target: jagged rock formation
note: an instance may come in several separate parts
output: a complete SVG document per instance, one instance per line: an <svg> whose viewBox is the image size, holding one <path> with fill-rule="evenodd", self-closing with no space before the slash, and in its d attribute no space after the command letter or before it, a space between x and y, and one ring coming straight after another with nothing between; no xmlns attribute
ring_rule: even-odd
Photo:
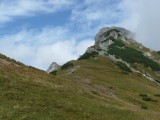
<svg viewBox="0 0 160 120"><path fill-rule="evenodd" d="M47 73L50 73L54 71L59 69L60 68L60 64L59 66L56 62L53 62L49 67L47 70Z"/></svg>
<svg viewBox="0 0 160 120"><path fill-rule="evenodd" d="M118 40L118 39L123 41L128 44L133 43L139 44L137 45L141 48L143 48L142 44L139 43L134 40L134 38L135 34L132 32L123 28L117 27L105 27L101 29L100 30L97 34L95 38L95 45L88 48L87 52L91 52L98 48L104 50L108 51L106 50L108 50L108 46L112 44L113 43L113 39Z"/></svg>
<svg viewBox="0 0 160 120"><path fill-rule="evenodd" d="M117 64L118 63L122 64L130 71L135 72L142 75L143 76L152 81L156 81L157 82L154 77L151 76L147 71L138 69L138 67L142 66L146 67L152 72L154 71L153 75L154 74L157 76L159 76L160 66L159 62L160 56L159 58L158 52L156 52L145 47L141 44L136 41L135 38L135 34L132 32L123 28L115 27L107 27L100 29L100 30L96 36L95 39L95 45L88 48L86 52L87 53L96 55L96 53L99 55L101 55L109 58Z"/></svg>
<svg viewBox="0 0 160 120"><path fill-rule="evenodd" d="M123 28L117 27L105 27L101 29L100 30L98 34L97 34L95 39L96 43L99 42L101 42L107 38L105 36L109 37L113 37L115 39L119 38L117 37L121 35L123 38L132 39L134 38L134 33L133 33L130 31ZM105 34L109 31L111 31L110 34Z"/></svg>

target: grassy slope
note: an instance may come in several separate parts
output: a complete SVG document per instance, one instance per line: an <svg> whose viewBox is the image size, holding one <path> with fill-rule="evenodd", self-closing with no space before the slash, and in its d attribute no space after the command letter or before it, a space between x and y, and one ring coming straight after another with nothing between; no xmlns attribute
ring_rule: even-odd
<svg viewBox="0 0 160 120"><path fill-rule="evenodd" d="M153 95L160 93L160 87L154 83L147 80L140 76L136 74L128 74L130 75L123 74L121 70L109 60L103 57L99 57L95 59L86 60L72 61L75 67L58 71L58 76L49 75L42 71L40 71L24 66L14 64L10 64L5 62L0 59L0 119L5 120L61 120L66 119L73 120L77 119L78 120L86 119L95 120L107 120L105 119L114 120L151 120L149 119L160 120L160 108L158 107L160 104L160 98ZM152 99L157 100L157 102L149 101L147 102L142 100L142 97L139 96L140 93L149 95ZM141 106L142 105L148 106L147 110L142 109Z"/></svg>

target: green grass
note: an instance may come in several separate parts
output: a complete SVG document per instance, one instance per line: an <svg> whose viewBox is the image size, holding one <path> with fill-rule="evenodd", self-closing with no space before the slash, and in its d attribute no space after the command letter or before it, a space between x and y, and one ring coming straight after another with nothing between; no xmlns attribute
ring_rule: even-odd
<svg viewBox="0 0 160 120"><path fill-rule="evenodd" d="M10 58L2 54L0 54L0 58L8 61L9 62L11 62L17 64L21 66L26 66L24 64L20 62Z"/></svg>
<svg viewBox="0 0 160 120"><path fill-rule="evenodd" d="M149 95L153 95L156 93L160 93L160 88L153 82L149 81L144 78L132 73L128 75L124 75L118 67L111 61L105 57L97 56L97 59L85 59L71 62L74 66L79 65L80 67L71 75L67 74L69 69L73 66L66 67L66 69L59 70L56 76L45 73L45 72L34 69L30 69L29 67L7 66L0 65L0 119L3 120L61 120L65 119L68 120L107 120L105 119L114 120L135 120L148 119L160 120L160 114L159 101L155 103L143 101L139 94L140 93L146 93ZM151 98L159 100L159 97L153 96ZM141 105L145 105L148 109L141 108Z"/></svg>
<svg viewBox="0 0 160 120"><path fill-rule="evenodd" d="M99 54L95 51L94 51L90 53L87 52L83 54L83 55L78 58L78 60L89 59L89 58L97 56Z"/></svg>

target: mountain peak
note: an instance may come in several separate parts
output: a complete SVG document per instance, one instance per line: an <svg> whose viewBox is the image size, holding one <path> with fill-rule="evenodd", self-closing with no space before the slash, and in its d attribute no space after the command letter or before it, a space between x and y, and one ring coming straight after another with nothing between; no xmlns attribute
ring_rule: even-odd
<svg viewBox="0 0 160 120"><path fill-rule="evenodd" d="M134 39L134 33L124 28L118 27L116 27L112 26L114 27L104 27L100 29L96 36L95 41L97 42L102 36L106 36L105 37L110 35L111 36L115 38L116 40L118 36L122 36L127 38L128 39Z"/></svg>
<svg viewBox="0 0 160 120"><path fill-rule="evenodd" d="M120 65L121 68L125 68L125 71L130 72L139 73L143 76L152 81L156 82L155 78L148 74L146 70L145 73L143 69L143 71L139 70L140 65L141 66L146 67L146 69L153 73L152 74L156 75L156 77L159 76L160 70L160 60L159 62L160 56L157 54L160 52L156 52L150 49L145 47L141 44L137 42L136 41L134 37L134 33L126 29L118 27L107 27L100 29L95 38L95 45L88 48L85 54L82 55L79 59L94 57L98 55L103 56L108 58L116 64Z"/></svg>
<svg viewBox="0 0 160 120"><path fill-rule="evenodd" d="M52 62L52 63L47 70L47 73L51 73L51 72L59 69L60 68L60 64L59 66L56 62Z"/></svg>
<svg viewBox="0 0 160 120"><path fill-rule="evenodd" d="M95 38L95 45L87 49L89 50L86 51L90 52L95 50L96 49L101 49L106 51L108 50L108 46L112 44L115 40L122 40L124 42L129 44L129 42L133 42L138 44L134 39L134 35L135 37L134 33L124 28L118 27L105 27L101 29L100 29ZM140 47L140 44L139 45Z"/></svg>

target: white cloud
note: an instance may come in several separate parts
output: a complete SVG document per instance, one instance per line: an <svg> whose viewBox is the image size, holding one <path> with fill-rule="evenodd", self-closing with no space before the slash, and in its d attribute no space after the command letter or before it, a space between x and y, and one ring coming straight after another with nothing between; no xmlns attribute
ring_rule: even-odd
<svg viewBox="0 0 160 120"><path fill-rule="evenodd" d="M34 66L38 68L46 70L50 63L54 61L60 64L63 64L68 61L73 59L77 59L80 55L84 53L87 48L88 47L92 45L94 41L89 39L85 40L82 40L78 42L78 37L75 38L75 36L69 33L67 29L58 27L56 28L44 28L44 29L40 31L36 30L25 30L18 32L18 33L5 36L0 36L0 51L4 54L22 62L26 64Z"/></svg>
<svg viewBox="0 0 160 120"><path fill-rule="evenodd" d="M12 20L16 17L26 16L30 16L39 15L36 13L52 13L72 7L72 12L70 17L70 21L64 26L53 28L46 27L39 29L23 29L20 31L13 34L0 35L0 51L8 56L12 57L26 64L34 66L43 69L47 69L50 63L54 61L62 64L72 59L76 59L79 55L84 53L87 48L88 47L94 44L94 37L100 28L106 26L120 26L137 32L138 40L149 47L155 49L159 49L160 39L159 28L160 30L160 23L159 25L160 17L159 11L160 5L160 0L145 1L147 0L122 0L118 2L113 2L113 0L84 0L84 2L79 3L74 0L14 0L14 2L7 2L5 0L0 2L0 23L7 22ZM77 4L74 3L77 2Z"/></svg>
<svg viewBox="0 0 160 120"><path fill-rule="evenodd" d="M34 62L35 62L34 65L38 67L41 66L41 68L46 68L46 66L48 67L50 63L53 63L51 62L55 61L62 65L63 64L68 61L70 60L74 60L78 58L79 56L80 55L84 53L87 48L88 47L92 45L93 45L93 40L84 40L78 43L77 42L76 40L67 40L62 42L62 41L54 43L50 45L46 45L39 48L38 50L35 58L36 58Z"/></svg>
<svg viewBox="0 0 160 120"><path fill-rule="evenodd" d="M116 1L110 0L84 0L84 2L83 3L79 5L79 4L75 6L72 10L71 19L72 23L82 31L86 31L89 35L91 33L93 37L98 32L100 28L107 26L110 26L116 23L121 21L124 17L120 8L118 7L119 3L117 0Z"/></svg>
<svg viewBox="0 0 160 120"><path fill-rule="evenodd" d="M160 20L160 16L159 12L160 8L160 1L158 0L150 0L152 1L146 0L122 0L120 7L124 12L123 14L126 14L127 16L124 20L117 24L118 25L127 28L136 32L137 38L137 40L146 46L155 50L160 50L159 48L160 40L160 36L159 32L160 26L159 22Z"/></svg>
<svg viewBox="0 0 160 120"><path fill-rule="evenodd" d="M4 1L0 1L0 23L5 23L10 21L14 19L16 17L33 16L37 14L35 13L52 13L56 12L60 10L65 10L65 9L70 7L74 4L74 0L15 0L11 1L3 0Z"/></svg>

